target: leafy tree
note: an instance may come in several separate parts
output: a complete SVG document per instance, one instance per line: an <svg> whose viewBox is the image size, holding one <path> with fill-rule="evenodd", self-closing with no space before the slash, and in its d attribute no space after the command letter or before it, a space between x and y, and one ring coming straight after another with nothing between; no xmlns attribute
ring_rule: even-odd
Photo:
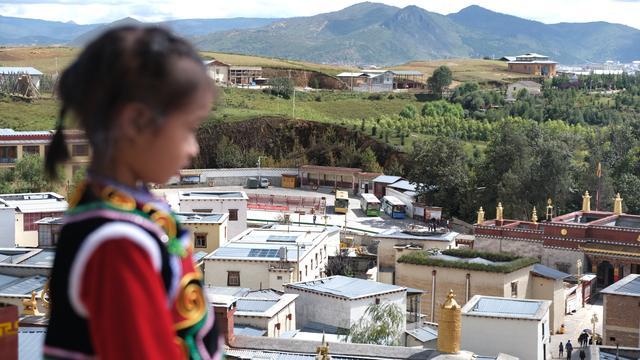
<svg viewBox="0 0 640 360"><path fill-rule="evenodd" d="M36 192L49 191L53 185L50 184L45 174L44 169L43 160L40 156L34 155L26 155L16 162L14 170L14 192Z"/></svg>
<svg viewBox="0 0 640 360"><path fill-rule="evenodd" d="M400 113L399 115L404 118L407 119L415 119L417 115L417 110L414 105L411 104L407 104Z"/></svg>
<svg viewBox="0 0 640 360"><path fill-rule="evenodd" d="M270 91L272 95L279 96L288 99L292 96L294 89L294 84L292 80L288 78L284 78L280 77L281 78L273 78L268 80L267 85L271 86Z"/></svg>
<svg viewBox="0 0 640 360"><path fill-rule="evenodd" d="M216 166L219 168L233 168L242 167L244 162L244 156L242 151L239 146L235 144L227 137L223 136L220 140L216 146Z"/></svg>
<svg viewBox="0 0 640 360"><path fill-rule="evenodd" d="M339 253L335 256L329 256L324 272L325 272L326 276L333 276L337 275L346 276L352 276L353 272L349 263L349 258L345 254Z"/></svg>
<svg viewBox="0 0 640 360"><path fill-rule="evenodd" d="M383 172L383 169L378 162L375 154L373 150L368 146L362 153L361 158L361 168L366 172Z"/></svg>
<svg viewBox="0 0 640 360"><path fill-rule="evenodd" d="M397 158L398 157L392 157L392 158L388 160L384 168L384 173L390 175L399 176L403 176L404 174L404 167L401 163Z"/></svg>
<svg viewBox="0 0 640 360"><path fill-rule="evenodd" d="M461 204L466 201L471 182L471 175L468 165L468 160L460 142L447 137L436 137L432 142L419 141L413 144L413 150L410 155L410 169L408 175L409 180L418 184L418 197L429 204L443 207L448 214L459 216L465 212Z"/></svg>
<svg viewBox="0 0 640 360"><path fill-rule="evenodd" d="M349 335L352 343L373 344L391 346L396 346L400 345L403 322L405 321L405 317L401 309L398 305L391 303L385 303L383 304L371 304L366 310L363 317L350 327Z"/></svg>
<svg viewBox="0 0 640 360"><path fill-rule="evenodd" d="M432 91L433 94L441 99L445 88L451 84L452 80L452 72L448 67L443 65L439 67L433 72L432 76L428 78L427 83L428 88Z"/></svg>

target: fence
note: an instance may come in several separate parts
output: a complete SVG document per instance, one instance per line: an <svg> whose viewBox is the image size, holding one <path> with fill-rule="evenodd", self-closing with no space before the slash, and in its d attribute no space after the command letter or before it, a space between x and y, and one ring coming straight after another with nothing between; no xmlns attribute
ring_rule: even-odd
<svg viewBox="0 0 640 360"><path fill-rule="evenodd" d="M248 208L251 209L270 210L277 211L302 211L307 212L313 210L317 212L323 211L325 206L325 202L321 197L305 196L295 196L271 194L248 194Z"/></svg>

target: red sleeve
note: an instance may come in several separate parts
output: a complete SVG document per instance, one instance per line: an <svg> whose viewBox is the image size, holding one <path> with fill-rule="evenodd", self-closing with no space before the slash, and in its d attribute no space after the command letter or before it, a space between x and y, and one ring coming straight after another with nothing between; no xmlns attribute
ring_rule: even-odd
<svg viewBox="0 0 640 360"><path fill-rule="evenodd" d="M169 308L165 301L167 297L160 275L153 268L150 256L140 247L126 239L108 240L98 247L89 259L82 278L80 297L88 312L92 342L98 357L103 360L120 359L184 359L184 354L177 342Z"/></svg>

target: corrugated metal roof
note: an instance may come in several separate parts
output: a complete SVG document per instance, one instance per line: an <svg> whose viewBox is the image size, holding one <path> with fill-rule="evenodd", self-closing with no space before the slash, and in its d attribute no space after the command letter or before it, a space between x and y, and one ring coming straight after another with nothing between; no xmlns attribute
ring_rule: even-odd
<svg viewBox="0 0 640 360"><path fill-rule="evenodd" d="M19 360L38 360L42 359L44 342L46 335L46 328L36 327L31 328L20 328L18 331L18 338Z"/></svg>
<svg viewBox="0 0 640 360"><path fill-rule="evenodd" d="M242 298L237 300L237 311L252 312L265 312L278 303L279 300L252 299L248 298Z"/></svg>
<svg viewBox="0 0 640 360"><path fill-rule="evenodd" d="M221 213L202 214L194 213L177 213L176 217L178 221L184 224L193 223L221 223L221 221L225 215Z"/></svg>
<svg viewBox="0 0 640 360"><path fill-rule="evenodd" d="M8 128L0 128L0 136L35 136L33 135L40 136L45 136L52 135L52 131L16 131L12 129Z"/></svg>
<svg viewBox="0 0 640 360"><path fill-rule="evenodd" d="M389 185L387 186L395 189L399 189L407 191L416 191L417 189L417 185L413 184L406 180L401 180L396 182Z"/></svg>
<svg viewBox="0 0 640 360"><path fill-rule="evenodd" d="M640 296L640 274L631 274L613 284L601 291L601 293L606 294L610 294L632 296Z"/></svg>
<svg viewBox="0 0 640 360"><path fill-rule="evenodd" d="M264 336L267 332L267 330L259 329L247 326L234 326L234 334L236 335L251 336L259 336L257 337Z"/></svg>
<svg viewBox="0 0 640 360"><path fill-rule="evenodd" d="M6 284L6 286L0 289L0 293L6 294L25 295L31 294L32 291L38 291L42 289L47 281L47 277L39 275L29 277L21 278L11 283Z"/></svg>
<svg viewBox="0 0 640 360"><path fill-rule="evenodd" d="M381 283L373 281L347 277L345 276L333 276L325 278L311 281L296 283L285 285L286 287L310 290L317 292L344 297L351 299L356 299L362 297L402 290L406 290L406 288L398 286Z"/></svg>
<svg viewBox="0 0 640 360"><path fill-rule="evenodd" d="M402 179L403 178L399 176L381 175L373 179L373 182L376 182L390 184L394 183Z"/></svg>
<svg viewBox="0 0 640 360"><path fill-rule="evenodd" d="M418 76L422 76L423 74L422 72L414 70L391 70L392 73L396 75L405 75Z"/></svg>
<svg viewBox="0 0 640 360"><path fill-rule="evenodd" d="M38 75L42 75L44 74L40 71L32 67L0 67L0 74L19 74Z"/></svg>
<svg viewBox="0 0 640 360"><path fill-rule="evenodd" d="M562 280L572 275L550 268L541 264L535 264L531 272L535 274L543 277L558 280Z"/></svg>
<svg viewBox="0 0 640 360"><path fill-rule="evenodd" d="M0 275L0 289L5 286L19 279L18 277L1 274Z"/></svg>
<svg viewBox="0 0 640 360"><path fill-rule="evenodd" d="M538 311L542 303L537 301L527 301L516 299L503 298L481 297L474 306L471 312L476 313L506 314L513 315L534 316Z"/></svg>
<svg viewBox="0 0 640 360"><path fill-rule="evenodd" d="M47 266L52 266L55 258L55 250L43 250L35 255L26 259L26 260L20 262L20 264L28 265Z"/></svg>
<svg viewBox="0 0 640 360"><path fill-rule="evenodd" d="M438 333L437 329L434 329L430 327L426 326L427 327L423 327L408 331L406 332L417 339L422 342L425 342L434 340L438 338Z"/></svg>

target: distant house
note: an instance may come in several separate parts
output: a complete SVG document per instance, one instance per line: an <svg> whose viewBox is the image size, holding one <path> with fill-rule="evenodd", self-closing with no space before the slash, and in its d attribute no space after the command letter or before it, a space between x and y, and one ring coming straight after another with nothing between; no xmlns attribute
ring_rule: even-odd
<svg viewBox="0 0 640 360"><path fill-rule="evenodd" d="M2 246L39 247L38 221L48 217L61 217L67 209L68 205L63 196L51 192L41 193L3 194L0 195L0 229L2 229ZM53 244L42 244L49 246Z"/></svg>
<svg viewBox="0 0 640 360"><path fill-rule="evenodd" d="M8 79L16 79L23 75L29 75L32 83L36 89L40 89L40 83L43 73L40 71L32 67L0 67L0 83Z"/></svg>
<svg viewBox="0 0 640 360"><path fill-rule="evenodd" d="M214 59L210 60L204 61L204 65L206 66L208 75L213 79L217 85L226 85L229 83L229 79L230 65Z"/></svg>
<svg viewBox="0 0 640 360"><path fill-rule="evenodd" d="M516 59L508 62L508 71L526 74L535 76L552 77L556 75L556 68L557 62L551 61L548 56L542 55L535 53L529 53L517 56Z"/></svg>
<svg viewBox="0 0 640 360"><path fill-rule="evenodd" d="M213 214L228 214L228 232L225 238L235 237L247 228L247 210L248 198L247 194L241 191L179 191L179 207L181 212L190 213L201 213L213 215L211 219L217 222L222 220Z"/></svg>
<svg viewBox="0 0 640 360"><path fill-rule="evenodd" d="M514 61L516 60L516 56L504 56L499 59L500 61L504 61L507 62Z"/></svg>
<svg viewBox="0 0 640 360"><path fill-rule="evenodd" d="M233 65L229 67L229 84L237 86L246 86L255 85L258 81L264 80L262 72L262 67L250 66L237 66Z"/></svg>
<svg viewBox="0 0 640 360"><path fill-rule="evenodd" d="M637 310L631 311L628 309L637 308L640 303L640 274L630 274L601 291L603 298L603 339L605 345L618 345L627 347L638 347L640 343L640 314Z"/></svg>
<svg viewBox="0 0 640 360"><path fill-rule="evenodd" d="M528 94L535 96L540 95L542 87L540 84L533 81L520 81L508 85L506 96L506 101L515 101L520 90L525 89L527 90Z"/></svg>
<svg viewBox="0 0 640 360"><path fill-rule="evenodd" d="M394 74L392 71L384 70L368 70L361 72L344 72L337 75L337 77L345 83L351 91L366 92L384 92L393 91L394 87Z"/></svg>

